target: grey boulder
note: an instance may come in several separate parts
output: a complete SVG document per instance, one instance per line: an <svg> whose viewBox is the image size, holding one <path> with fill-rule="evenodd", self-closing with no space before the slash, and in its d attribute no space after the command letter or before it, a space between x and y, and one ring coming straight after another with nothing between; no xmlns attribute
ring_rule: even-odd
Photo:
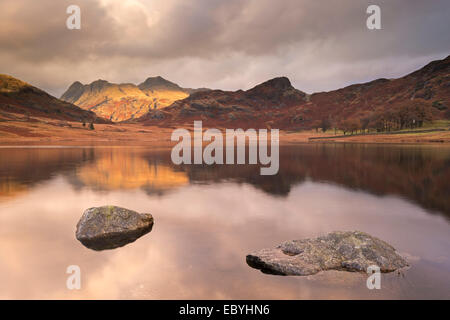
<svg viewBox="0 0 450 320"><path fill-rule="evenodd" d="M366 233L357 231L349 232L343 232L337 231L317 238L289 241L281 244L275 248L271 249L264 249L247 255L246 260L249 266L260 270L265 273L280 275L294 275L303 276L315 274L321 271L330 270L338 270L356 272L366 272L368 267L372 265L378 266L381 272L391 272L409 265L406 260L400 256L392 246L381 240Z"/></svg>
<svg viewBox="0 0 450 320"><path fill-rule="evenodd" d="M113 206L103 206L101 207L95 207L87 209L83 214L77 225L76 238L85 246L94 250L99 250L112 249L123 246L134 241L140 237L151 231L153 224L153 218L151 214L140 214L134 211L119 207Z"/></svg>

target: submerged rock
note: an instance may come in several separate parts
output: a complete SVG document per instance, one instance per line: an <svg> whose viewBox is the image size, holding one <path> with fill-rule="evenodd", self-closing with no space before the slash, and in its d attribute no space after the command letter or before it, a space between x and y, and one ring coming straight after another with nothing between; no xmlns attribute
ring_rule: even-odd
<svg viewBox="0 0 450 320"><path fill-rule="evenodd" d="M99 250L112 249L123 246L134 241L145 234L151 231L153 224L153 218L151 214L140 214L134 211L114 206L103 206L101 207L95 207L87 209L77 224L76 237L84 246L94 250Z"/></svg>
<svg viewBox="0 0 450 320"><path fill-rule="evenodd" d="M327 270L339 270L355 272L366 272L368 267L372 265L378 266L382 272L391 272L408 265L405 259L400 256L391 245L366 233L357 231L351 232L333 232L321 237L310 239L296 240L285 242L273 249L264 249L247 255L246 260L248 265L265 273L281 275L297 275L301 276L310 275Z"/></svg>

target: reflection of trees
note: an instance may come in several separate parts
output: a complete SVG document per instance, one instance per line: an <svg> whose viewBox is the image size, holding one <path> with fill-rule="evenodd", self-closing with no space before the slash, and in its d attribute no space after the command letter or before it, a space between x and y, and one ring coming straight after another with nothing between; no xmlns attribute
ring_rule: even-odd
<svg viewBox="0 0 450 320"><path fill-rule="evenodd" d="M450 214L450 149L430 146L361 145L351 144L316 144L293 147L285 147L280 149L280 170L277 176L259 176L259 165L211 166L183 166L192 181L205 182L230 180L252 184L268 193L276 195L288 195L292 185L308 179L338 184L348 188L361 190L378 195L397 195L408 199L421 205L426 208L438 210L448 215Z"/></svg>
<svg viewBox="0 0 450 320"><path fill-rule="evenodd" d="M433 147L406 146L402 147L381 145L339 145L319 145L303 148L294 153L301 164L298 168L313 180L327 181L343 185L350 188L359 189L380 195L391 194L404 197L418 203L427 208L436 209L450 215L450 150Z"/></svg>

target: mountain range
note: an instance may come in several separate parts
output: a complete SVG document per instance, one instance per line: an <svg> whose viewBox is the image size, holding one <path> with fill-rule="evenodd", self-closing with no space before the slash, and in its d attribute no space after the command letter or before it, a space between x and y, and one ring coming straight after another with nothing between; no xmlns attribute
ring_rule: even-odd
<svg viewBox="0 0 450 320"><path fill-rule="evenodd" d="M130 83L117 84L102 80L98 80L86 85L77 81L72 84L65 93L61 96L61 100L74 104L86 110L94 111L98 116L117 122L142 117L150 111L167 107L177 100L188 97L190 93L195 92L202 89L195 89L183 88L159 76L156 77L149 77L145 81L138 85Z"/></svg>
<svg viewBox="0 0 450 320"><path fill-rule="evenodd" d="M388 125L392 122L399 122L399 127L403 127L406 117L419 121L435 119L450 119L450 56L442 60L433 61L417 71L397 79L379 79L361 84L355 84L334 91L315 93L310 95L295 89L287 78L283 77L272 79L246 91L239 90L234 92L218 90L194 93L184 99L175 102L170 106L162 110L152 110L137 121L142 123L170 125L175 124L190 123L194 120L201 120L209 126L222 125L229 127L270 127L288 129L314 128L321 127L323 122L329 122L328 126L335 126L344 121L374 121L373 126Z"/></svg>
<svg viewBox="0 0 450 320"><path fill-rule="evenodd" d="M191 124L195 120L203 120L205 126L225 126L229 128L266 127L296 130L323 127L326 121L328 127L337 126L344 122L355 120L360 127L370 122L374 128L395 126L399 128L433 119L450 119L450 56L444 59L431 62L422 68L398 79L379 79L365 83L352 85L333 91L308 94L293 87L288 78L280 77L272 79L247 90L230 91L183 88L161 77L151 77L138 85L128 83L116 84L103 80L98 80L86 85L75 81L59 99L27 83L7 75L0 75L0 116L14 114L27 115L73 121L110 123L123 121L143 125L169 126Z"/></svg>

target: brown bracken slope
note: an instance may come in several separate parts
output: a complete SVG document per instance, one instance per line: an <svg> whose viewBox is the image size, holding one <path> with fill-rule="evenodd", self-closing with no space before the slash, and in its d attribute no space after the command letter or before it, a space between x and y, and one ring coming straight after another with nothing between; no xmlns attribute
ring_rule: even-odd
<svg viewBox="0 0 450 320"><path fill-rule="evenodd" d="M171 106L161 110L151 110L136 121L143 124L168 126L192 123L193 120L202 120L205 126L248 127L268 127L284 129L310 129L324 126L335 127L350 131L368 128L372 128L382 131L422 125L425 121L440 119L450 119L450 56L442 60L434 61L419 70L398 79L379 79L366 83L352 85L335 91L316 93L309 95L295 89L287 78L283 77L270 80L247 91L238 90L234 92L215 90L194 93L185 99L174 102Z"/></svg>
<svg viewBox="0 0 450 320"><path fill-rule="evenodd" d="M4 120L7 119L13 120L19 117L22 119L32 119L29 117L37 117L61 120L71 121L103 123L108 123L109 121L98 117L93 112L84 110L70 103L64 102L29 84L13 77L6 75L0 74L0 118Z"/></svg>

